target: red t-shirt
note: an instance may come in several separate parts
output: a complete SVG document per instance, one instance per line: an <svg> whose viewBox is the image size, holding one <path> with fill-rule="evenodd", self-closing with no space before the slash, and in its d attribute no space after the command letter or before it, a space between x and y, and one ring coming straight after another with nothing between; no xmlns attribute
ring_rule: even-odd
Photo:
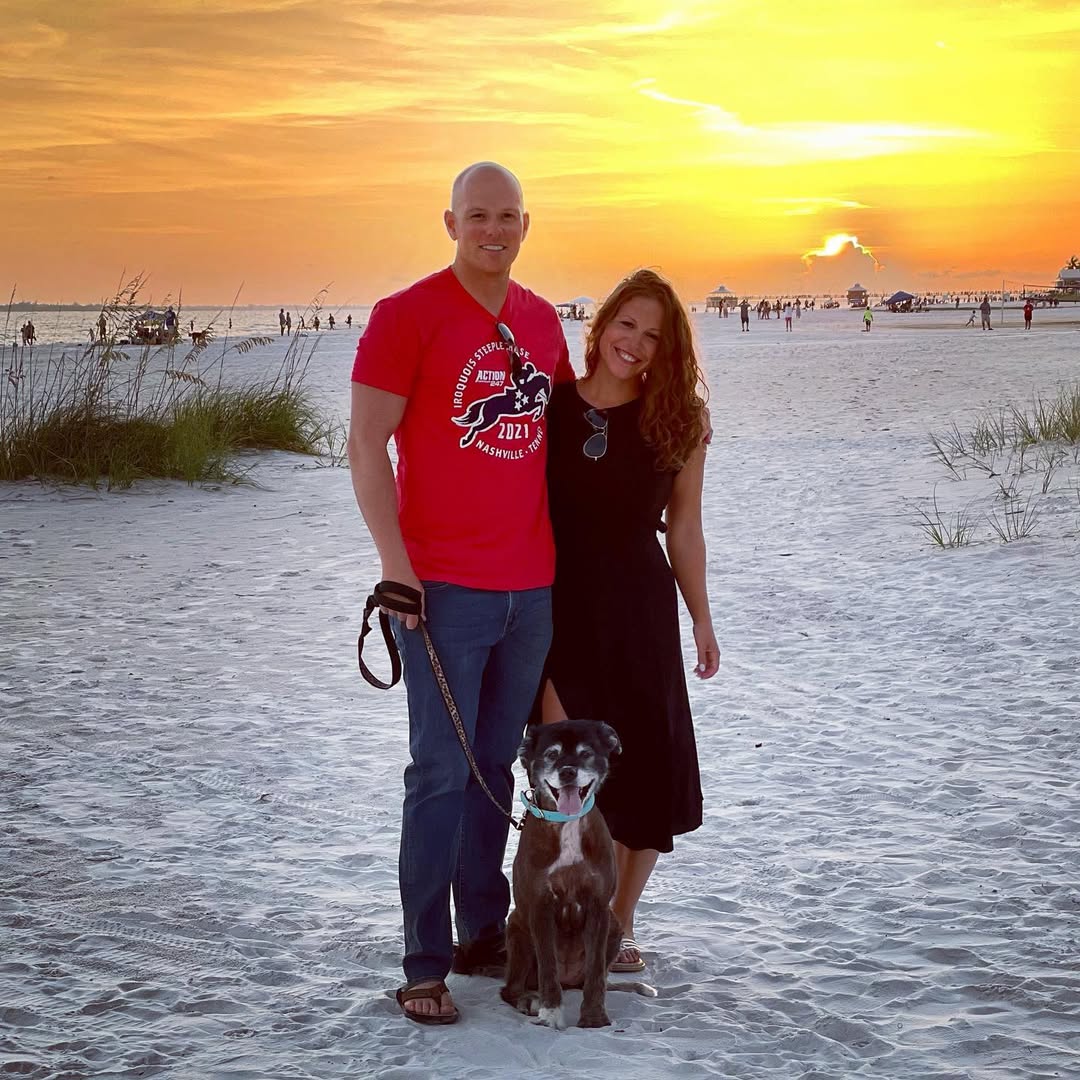
<svg viewBox="0 0 1080 1080"><path fill-rule="evenodd" d="M405 546L416 576L480 589L513 590L550 586L554 576L554 552L546 490L546 426L543 417L554 383L574 378L562 326L552 305L512 281L498 320L465 290L449 267L376 304L358 346L352 380L409 398L396 434L398 513ZM495 328L497 320L510 327L522 356L523 373L516 385L510 379L510 353Z"/></svg>

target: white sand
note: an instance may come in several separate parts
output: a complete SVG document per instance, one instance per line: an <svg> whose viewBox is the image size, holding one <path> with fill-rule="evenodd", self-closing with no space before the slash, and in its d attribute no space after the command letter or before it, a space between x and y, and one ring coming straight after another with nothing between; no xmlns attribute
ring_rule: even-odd
<svg viewBox="0 0 1080 1080"><path fill-rule="evenodd" d="M0 1076L266 1078L736 1077L757 1080L1064 1078L1080 1073L1080 781L1077 777L1080 623L1076 607L1080 506L1073 458L1055 472L1034 537L1002 546L984 525L969 548L936 551L913 524L912 504L936 494L943 510L992 506L994 480L951 481L929 457L927 433L1078 377L1076 327L1040 311L1035 331L978 331L907 329L920 319L878 314L873 334L858 332L858 313L808 313L787 336L780 323L697 317L714 389L715 440L705 484L711 591L724 662L716 680L692 686L706 803L706 824L662 860L637 919L658 999L610 995L611 1029L557 1032L535 1026L499 1001L495 980L450 978L464 1021L434 1030L405 1022L393 1001L401 949L395 855L407 729L403 693L370 690L355 670L355 632L377 567L344 471L277 453L257 458L253 475L261 486L207 491L154 483L124 494L0 486L0 740ZM344 414L353 334L322 339L310 377L325 402ZM243 361L273 367L284 348L278 341Z"/></svg>

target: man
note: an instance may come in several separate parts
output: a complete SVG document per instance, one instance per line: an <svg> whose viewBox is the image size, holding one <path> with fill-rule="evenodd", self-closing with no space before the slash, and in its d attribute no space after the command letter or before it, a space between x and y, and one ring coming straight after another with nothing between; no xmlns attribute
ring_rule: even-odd
<svg viewBox="0 0 1080 1080"><path fill-rule="evenodd" d="M555 568L545 480L546 434L543 416L554 382L574 378L561 325L553 306L510 279L511 268L530 226L519 182L505 167L482 161L457 176L443 223L456 248L453 265L376 304L359 344L353 374L349 453L354 492L381 559L381 576L421 591L428 627L482 774L494 795L509 809L513 790L511 766L537 689L551 636L550 590ZM510 889L501 869L509 823L472 777L429 664L415 615L394 624L408 696L411 761L406 770L399 868L405 939L405 985L397 994L403 1013L419 1023L451 1023L458 1015L443 980L453 966L460 974L502 962ZM398 450L397 491L386 445L392 435ZM449 915L452 891L460 949L455 956Z"/></svg>
<svg viewBox="0 0 1080 1080"><path fill-rule="evenodd" d="M988 295L984 295L983 299L979 307L981 318L981 329L986 330L992 330L991 319L991 306L988 299Z"/></svg>
<svg viewBox="0 0 1080 1080"><path fill-rule="evenodd" d="M749 304L748 300L744 298L739 305L740 309L740 313L741 331L749 331Z"/></svg>
<svg viewBox="0 0 1080 1080"><path fill-rule="evenodd" d="M864 312L863 320L864 322L864 331L870 333L874 316L868 302Z"/></svg>
<svg viewBox="0 0 1080 1080"><path fill-rule="evenodd" d="M1030 330L1033 312L1033 304L1031 300L1027 299L1023 308L1024 326L1025 330Z"/></svg>
<svg viewBox="0 0 1080 1080"><path fill-rule="evenodd" d="M284 336L286 332L286 326L287 322L286 315L282 307L279 311L279 336Z"/></svg>

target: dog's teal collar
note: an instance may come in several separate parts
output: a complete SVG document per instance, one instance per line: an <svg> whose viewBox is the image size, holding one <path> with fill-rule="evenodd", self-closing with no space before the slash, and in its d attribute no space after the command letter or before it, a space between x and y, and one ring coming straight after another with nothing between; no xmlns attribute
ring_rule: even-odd
<svg viewBox="0 0 1080 1080"><path fill-rule="evenodd" d="M521 794L521 801L529 813L540 819L555 823L563 823L578 820L591 811L595 802L595 794L591 792L584 802L580 811L575 814L566 814L556 811L548 810L538 807L529 797L529 793L524 791Z"/></svg>

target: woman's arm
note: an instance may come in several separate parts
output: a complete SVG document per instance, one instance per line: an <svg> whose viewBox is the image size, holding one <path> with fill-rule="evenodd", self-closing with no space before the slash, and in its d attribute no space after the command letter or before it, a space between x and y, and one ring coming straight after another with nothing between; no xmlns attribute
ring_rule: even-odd
<svg viewBox="0 0 1080 1080"><path fill-rule="evenodd" d="M705 561L706 551L703 533L701 509L705 456L705 445L699 445L676 477L666 512L667 531L666 538L668 556L679 588L692 620L698 659L695 671L699 678L710 678L718 671L720 652L713 628L707 590Z"/></svg>

